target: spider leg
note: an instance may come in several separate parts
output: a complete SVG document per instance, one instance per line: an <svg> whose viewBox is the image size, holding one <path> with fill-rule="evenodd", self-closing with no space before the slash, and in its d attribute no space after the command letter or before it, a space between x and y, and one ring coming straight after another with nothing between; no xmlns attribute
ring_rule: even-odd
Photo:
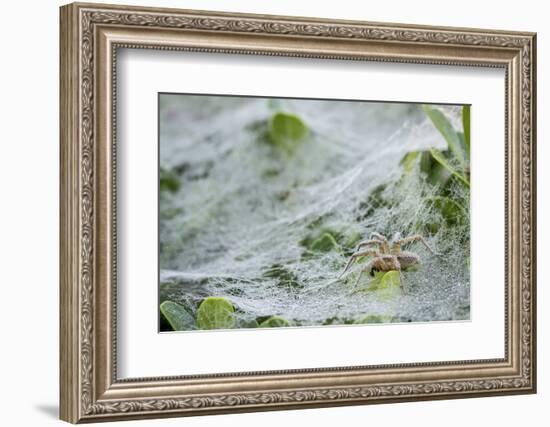
<svg viewBox="0 0 550 427"><path fill-rule="evenodd" d="M363 241L358 243L356 250L356 251L360 249L361 247L371 245L371 244L378 245L379 247L384 243L377 239L368 239L370 240Z"/></svg>
<svg viewBox="0 0 550 427"><path fill-rule="evenodd" d="M371 239L373 239L374 238L384 242L388 242L387 241L386 237L381 234L377 232L372 232L371 235Z"/></svg>
<svg viewBox="0 0 550 427"><path fill-rule="evenodd" d="M404 294L407 294L408 292L408 290L406 286L405 285L404 276L401 269L399 271L400 276L400 280L401 288Z"/></svg>
<svg viewBox="0 0 550 427"><path fill-rule="evenodd" d="M357 252L352 255L351 256L343 271L339 276L338 279L342 277L348 270L355 261L358 258L364 256L372 255L374 256L378 255L378 251L372 250L374 249L370 249L362 252Z"/></svg>
<svg viewBox="0 0 550 427"><path fill-rule="evenodd" d="M370 238L378 240L380 243L381 252L384 253L389 253L390 249L388 241L386 237L381 234L377 232L372 232Z"/></svg>
<svg viewBox="0 0 550 427"><path fill-rule="evenodd" d="M403 292L403 293L407 293L405 286L404 276L402 271L401 264L398 257L397 256L392 254L387 254L389 255L382 255L381 258L385 260L392 260L393 264L391 267L392 270L397 271L399 272L400 280L400 286Z"/></svg>
<svg viewBox="0 0 550 427"><path fill-rule="evenodd" d="M375 260L374 259L370 261L369 262L360 272L355 283L354 287L357 288L364 273L370 273L374 265Z"/></svg>
<svg viewBox="0 0 550 427"><path fill-rule="evenodd" d="M416 235L410 236L406 238L397 240L394 244L398 246L399 246L411 243L415 241L421 241L428 250L430 253L435 254L435 253L424 238L424 237L418 234Z"/></svg>

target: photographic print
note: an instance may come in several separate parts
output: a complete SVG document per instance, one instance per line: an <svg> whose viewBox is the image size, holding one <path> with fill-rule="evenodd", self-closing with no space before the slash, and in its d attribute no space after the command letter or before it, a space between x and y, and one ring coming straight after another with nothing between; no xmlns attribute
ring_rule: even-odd
<svg viewBox="0 0 550 427"><path fill-rule="evenodd" d="M159 306L160 331L168 331L344 325L468 320L470 316L470 105L433 105L410 103L315 99L272 98L161 93L159 97L159 233L160 237Z"/></svg>

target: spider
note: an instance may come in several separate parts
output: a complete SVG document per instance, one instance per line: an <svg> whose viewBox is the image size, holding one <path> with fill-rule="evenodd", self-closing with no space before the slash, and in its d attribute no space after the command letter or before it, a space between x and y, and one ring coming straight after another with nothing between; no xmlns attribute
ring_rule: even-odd
<svg viewBox="0 0 550 427"><path fill-rule="evenodd" d="M385 272L393 270L400 271L416 266L420 264L420 257L415 253L401 250L402 246L417 241L421 241L431 253L435 253L421 235L413 235L402 239L400 233L396 233L391 241L379 233L373 232L369 240L363 241L359 243L356 250L351 256L339 278L341 278L358 258L366 256L374 256L362 269L356 281L355 286L359 284L361 278L364 273L370 274L374 271L383 271ZM371 248L361 251L360 248L376 245L378 249ZM403 280L401 282L403 288Z"/></svg>

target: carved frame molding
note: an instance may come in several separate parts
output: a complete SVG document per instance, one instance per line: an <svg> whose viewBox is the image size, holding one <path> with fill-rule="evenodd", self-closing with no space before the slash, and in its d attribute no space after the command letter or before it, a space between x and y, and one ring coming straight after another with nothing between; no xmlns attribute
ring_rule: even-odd
<svg viewBox="0 0 550 427"><path fill-rule="evenodd" d="M536 387L535 294L536 264L535 99L535 34L528 33L429 27L302 18L84 4L71 4L61 8L61 276L61 419L75 422L201 414L490 395L502 393L533 393ZM506 231L507 253L506 358L495 360L286 371L166 378L148 378L125 381L116 379L116 218L115 154L116 116L116 51L123 47L340 59L501 67L507 71L507 177L507 227ZM287 386L289 379L299 386Z"/></svg>

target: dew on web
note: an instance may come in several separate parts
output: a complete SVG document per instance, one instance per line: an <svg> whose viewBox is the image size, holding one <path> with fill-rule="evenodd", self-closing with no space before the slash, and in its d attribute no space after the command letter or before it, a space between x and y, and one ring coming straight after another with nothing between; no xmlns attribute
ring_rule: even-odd
<svg viewBox="0 0 550 427"><path fill-rule="evenodd" d="M391 315L396 322L469 319L470 293L469 253L469 221L448 226L435 206L437 187L427 182L417 163L405 178L400 160L409 152L431 148L445 149L447 144L417 104L280 100L280 108L299 116L310 130L309 135L292 154L282 153L265 141L265 124L273 112L266 99L172 95L161 101L160 154L161 167L174 170L181 182L181 188L175 193L161 193L160 206L160 232L161 298L195 304L207 296L222 296L230 300L244 320L276 315L304 325L318 325L355 319L365 315ZM421 256L421 264L417 271L402 273L407 292L390 300L357 289L354 284L361 265L356 265L351 274L339 280L342 270L359 239L367 239L373 231L391 238L397 231L404 237L422 232L437 255L433 255L418 241L405 248ZM442 107L454 123L459 123L460 107ZM455 196L469 204L469 196L463 187L454 186ZM313 241L321 250L312 250Z"/></svg>

